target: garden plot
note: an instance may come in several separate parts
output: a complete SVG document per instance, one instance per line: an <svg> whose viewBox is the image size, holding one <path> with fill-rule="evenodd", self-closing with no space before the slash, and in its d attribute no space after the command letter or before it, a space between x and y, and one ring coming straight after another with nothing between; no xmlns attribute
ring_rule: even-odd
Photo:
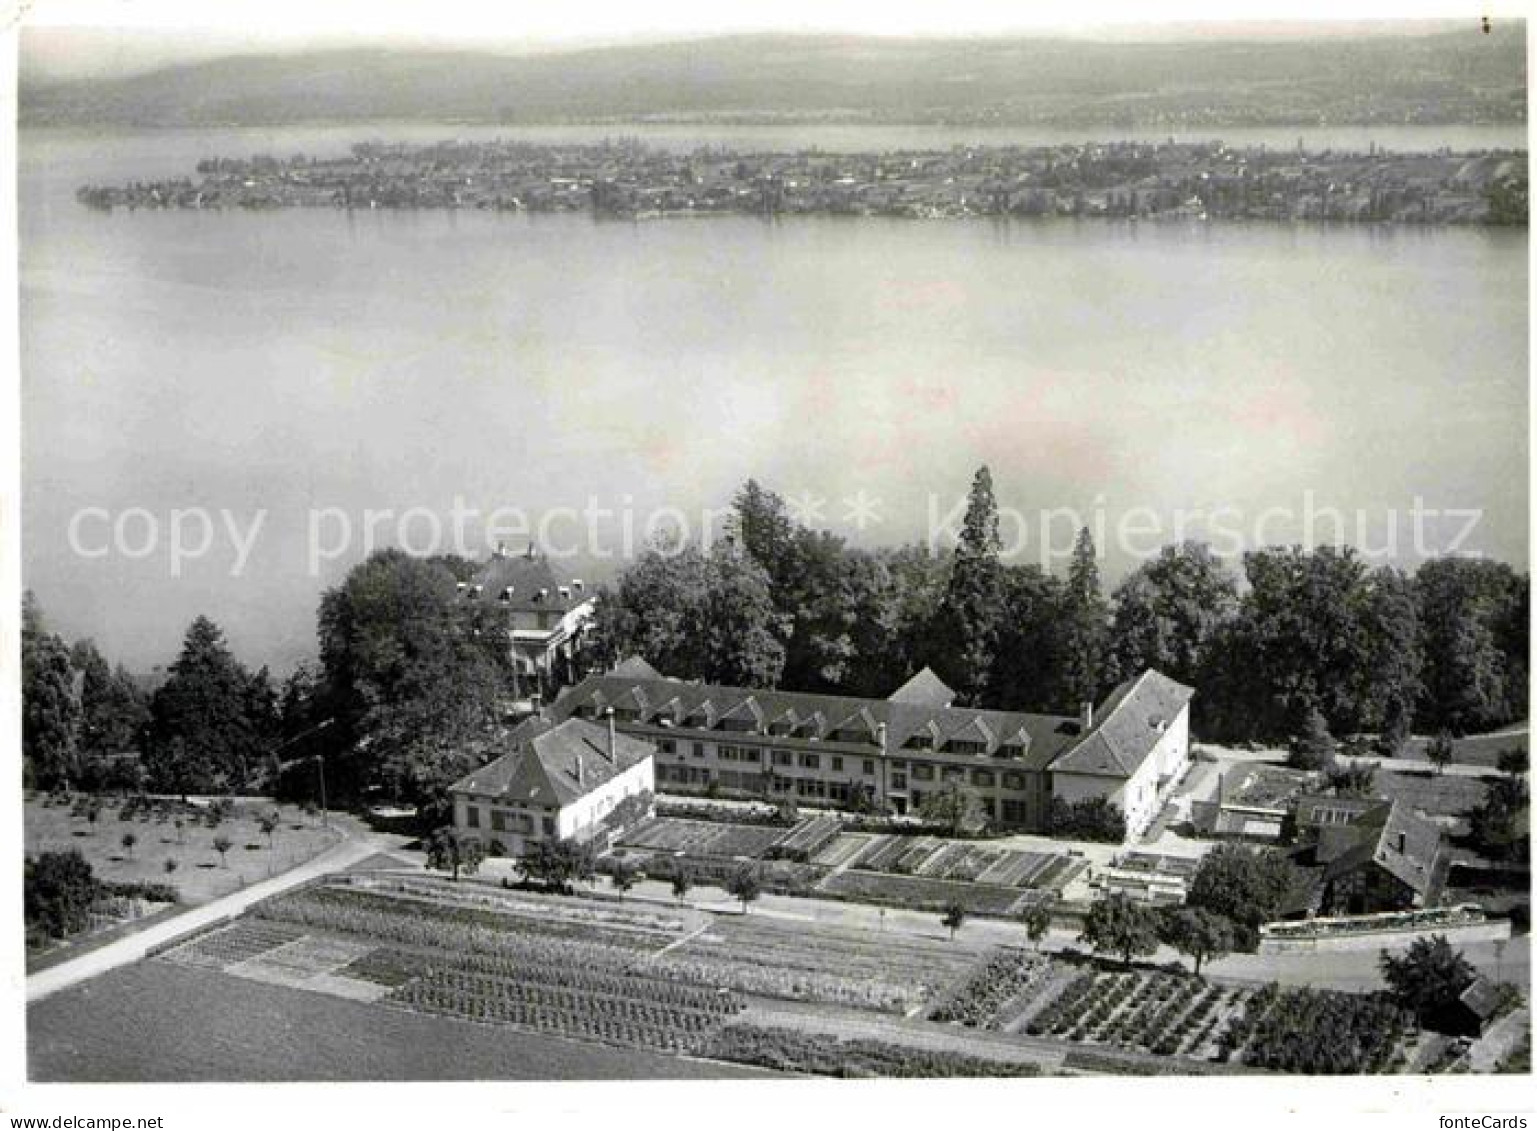
<svg viewBox="0 0 1537 1131"><path fill-rule="evenodd" d="M879 834L847 858L849 867L865 871L963 883L980 883L997 887L1059 890L1085 867L1081 861L1061 854L1016 850L980 842Z"/></svg>
<svg viewBox="0 0 1537 1131"><path fill-rule="evenodd" d="M1029 902L1033 893L1025 890L904 875L850 870L829 875L819 886L820 893L854 901L940 912L957 903L970 913L1003 916L1011 915Z"/></svg>
<svg viewBox="0 0 1537 1131"><path fill-rule="evenodd" d="M847 865L862 853L875 838L868 834L842 833L812 858L812 863L820 866L836 868Z"/></svg>
<svg viewBox="0 0 1537 1131"><path fill-rule="evenodd" d="M1244 1000L1242 1011L1233 1017L1219 1039L1219 1058L1273 1071L1318 1075L1400 1072L1407 1069L1406 1047L1419 1035L1414 1018L1381 993L1367 994L1299 988L1283 989L1273 984L1252 991Z"/></svg>
<svg viewBox="0 0 1537 1131"><path fill-rule="evenodd" d="M787 834L783 827L694 820L683 818L658 817L643 823L625 835L620 842L625 846L668 852L684 852L694 855L759 857Z"/></svg>
<svg viewBox="0 0 1537 1131"><path fill-rule="evenodd" d="M962 943L953 944L896 935L881 938L879 947L872 946L868 933L824 927L809 931L803 925L745 917L721 920L666 956L663 962L700 960L720 964L720 974L734 977L733 986L763 996L846 1005L855 1008L904 1013L930 999L974 969L981 952Z"/></svg>
<svg viewBox="0 0 1537 1131"><path fill-rule="evenodd" d="M286 924L242 920L230 926L202 934L160 956L177 964L221 970L297 940L305 934L302 929Z"/></svg>
<svg viewBox="0 0 1537 1131"><path fill-rule="evenodd" d="M1088 1046L1106 1046L1168 1057L1179 1056L1207 1059L1216 1051L1216 1036L1242 1006L1244 991L1226 989L1196 977L1148 971L1118 972L1096 969L1081 972L1051 998L1029 1016L1024 1028L1029 1035L1060 1038Z"/></svg>

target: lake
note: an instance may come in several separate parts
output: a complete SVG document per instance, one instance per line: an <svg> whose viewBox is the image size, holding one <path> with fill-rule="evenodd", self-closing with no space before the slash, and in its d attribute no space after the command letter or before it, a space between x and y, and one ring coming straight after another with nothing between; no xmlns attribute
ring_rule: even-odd
<svg viewBox="0 0 1537 1131"><path fill-rule="evenodd" d="M29 129L20 136L24 573L54 624L139 668L170 661L192 615L213 615L244 659L285 667L312 649L316 597L362 555L365 509L395 512L373 524L379 543L449 524L453 507L513 507L572 556L571 572L601 580L665 507L695 527L749 475L818 509L830 527L865 545L919 539L961 499L977 464L991 465L1001 502L1025 517L1019 559L1033 561L1052 507L1100 518L1111 578L1136 558L1116 524L1145 507L1163 523L1147 543L1171 540L1175 512L1199 512L1183 533L1210 534L1223 507L1266 542L1303 538L1303 503L1345 513L1348 538L1360 508L1369 542L1407 566L1417 560L1405 516L1412 504L1481 512L1466 545L1527 564L1527 232L1520 231L1168 222L702 218L627 224L578 215L452 213L92 213L72 198L79 183L185 174L201 156L335 152L362 138L639 136L669 146L879 148L1068 140L1042 131L695 128L504 130L412 126L108 133ZM1523 130L1221 131L1230 143L1476 148L1522 144ZM173 566L167 542L173 509L214 514L209 554ZM1429 522L1441 549L1465 522L1444 517ZM125 546L108 546L110 527L130 507L145 511L124 520ZM93 506L76 532L87 557L70 548L70 518ZM184 546L202 540L183 517ZM355 537L339 549L343 515ZM484 550L482 526L464 548Z"/></svg>

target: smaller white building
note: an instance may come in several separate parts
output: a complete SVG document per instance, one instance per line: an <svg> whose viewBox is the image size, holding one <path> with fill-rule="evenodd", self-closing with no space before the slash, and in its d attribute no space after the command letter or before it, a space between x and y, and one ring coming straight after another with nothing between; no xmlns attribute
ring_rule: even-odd
<svg viewBox="0 0 1537 1131"><path fill-rule="evenodd" d="M654 747L647 742L617 733L612 726L574 718L557 723L537 717L527 721L510 735L511 750L449 786L454 808L454 826L460 834L478 836L492 854L519 856L534 842L573 839L583 842L602 832L604 819L625 799L645 795L645 811L635 813L636 819L648 815L655 786Z"/></svg>
<svg viewBox="0 0 1537 1131"><path fill-rule="evenodd" d="M1102 706L1097 723L1090 719L1085 737L1050 766L1052 795L1071 803L1102 796L1125 813L1128 839L1141 834L1151 824L1189 763L1189 704L1194 691L1151 669L1118 687Z"/></svg>

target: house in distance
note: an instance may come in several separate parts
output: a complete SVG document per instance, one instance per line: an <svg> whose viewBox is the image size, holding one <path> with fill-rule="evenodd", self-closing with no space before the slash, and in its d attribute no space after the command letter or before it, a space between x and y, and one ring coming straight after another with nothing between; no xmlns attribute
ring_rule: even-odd
<svg viewBox="0 0 1537 1131"><path fill-rule="evenodd" d="M549 700L559 688L573 681L576 659L596 603L581 578L559 580L548 559L532 542L522 553L512 553L501 543L472 580L458 584L458 599L484 630L505 632L517 686L515 696L521 705L518 714L528 714L540 699Z"/></svg>

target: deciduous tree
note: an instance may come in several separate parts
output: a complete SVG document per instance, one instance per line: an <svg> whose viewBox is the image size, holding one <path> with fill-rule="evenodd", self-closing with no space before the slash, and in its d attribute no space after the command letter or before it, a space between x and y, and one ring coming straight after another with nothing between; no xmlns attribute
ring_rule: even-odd
<svg viewBox="0 0 1537 1131"><path fill-rule="evenodd" d="M1080 940L1091 945L1096 952L1116 955L1128 966L1133 957L1155 954L1158 943L1158 916L1154 910L1121 894L1116 894L1097 900L1087 916Z"/></svg>
<svg viewBox="0 0 1537 1131"><path fill-rule="evenodd" d="M1180 907L1169 912L1165 918L1162 934L1163 940L1180 953L1192 958L1194 973L1199 975L1204 961L1213 960L1231 953L1235 943L1233 923L1224 917L1199 907Z"/></svg>
<svg viewBox="0 0 1537 1131"><path fill-rule="evenodd" d="M457 882L461 873L474 874L485 857L484 845L478 836L461 832L452 826L443 826L434 831L427 843L427 866L435 870L450 872L453 880Z"/></svg>
<svg viewBox="0 0 1537 1131"><path fill-rule="evenodd" d="M1476 972L1460 951L1454 949L1444 935L1417 938L1402 956L1384 952L1379 962L1384 980L1399 1003L1416 1014L1424 1024L1432 1022L1438 1013L1452 1003L1476 977Z"/></svg>

